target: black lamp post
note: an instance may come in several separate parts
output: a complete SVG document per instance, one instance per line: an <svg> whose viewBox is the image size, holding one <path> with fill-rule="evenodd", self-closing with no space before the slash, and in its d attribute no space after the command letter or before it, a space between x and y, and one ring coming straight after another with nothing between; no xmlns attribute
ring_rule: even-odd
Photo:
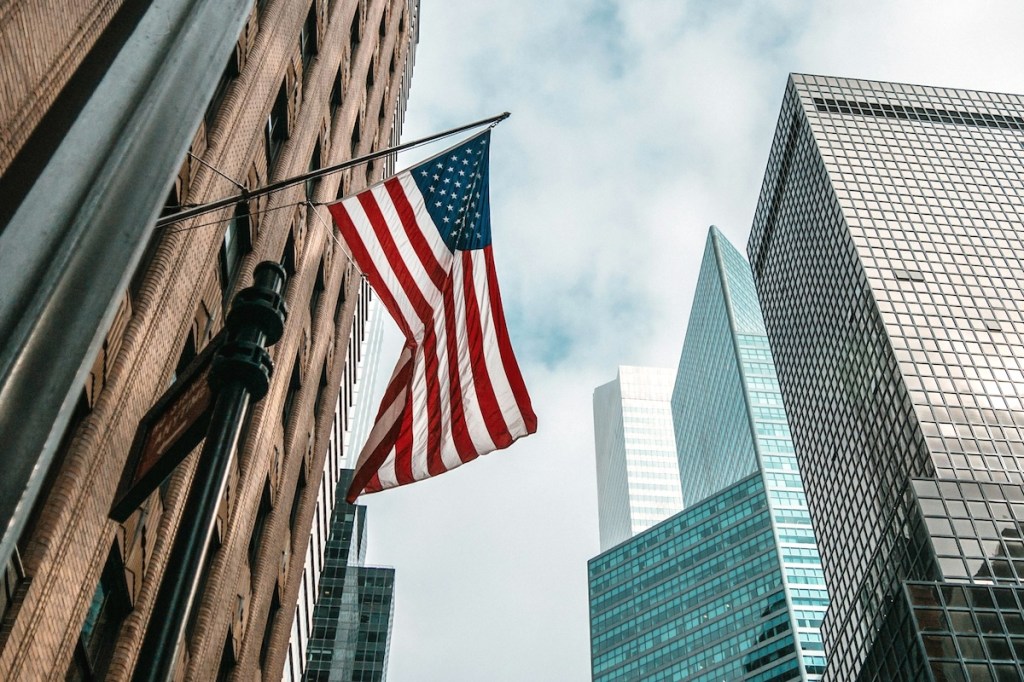
<svg viewBox="0 0 1024 682"><path fill-rule="evenodd" d="M133 682L166 682L171 676L190 611L194 604L201 571L215 526L216 511L226 486L228 464L238 442L244 418L249 405L262 399L268 391L273 365L266 347L275 344L282 336L286 314L283 293L287 274L280 264L268 261L256 265L253 284L236 295L226 320L227 340L213 360L209 381L215 400L208 430L145 635L133 677Z"/></svg>

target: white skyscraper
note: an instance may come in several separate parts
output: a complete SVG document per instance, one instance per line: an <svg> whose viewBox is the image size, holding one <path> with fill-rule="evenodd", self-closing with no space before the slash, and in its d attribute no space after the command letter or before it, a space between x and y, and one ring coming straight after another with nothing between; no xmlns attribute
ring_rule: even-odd
<svg viewBox="0 0 1024 682"><path fill-rule="evenodd" d="M593 397L600 536L601 550L605 550L660 522L683 508L670 400L675 379L674 369L620 366L616 380L595 389Z"/></svg>

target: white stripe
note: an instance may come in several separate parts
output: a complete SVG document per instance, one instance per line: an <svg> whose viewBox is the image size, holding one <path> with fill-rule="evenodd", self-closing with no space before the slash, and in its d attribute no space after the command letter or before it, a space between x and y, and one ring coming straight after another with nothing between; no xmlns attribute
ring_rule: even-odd
<svg viewBox="0 0 1024 682"><path fill-rule="evenodd" d="M452 274L456 306L456 336L458 349L459 373L465 417L468 431L477 453L490 452L496 448L487 429L477 397L472 371L467 330L467 316L463 292L464 272L461 258L456 258L453 263Z"/></svg>
<svg viewBox="0 0 1024 682"><path fill-rule="evenodd" d="M382 184L372 190L372 194L376 200L391 236L394 240L401 258L417 287L431 309L436 309L441 300L442 292L437 288L416 251L399 216L398 211L386 187ZM425 207L422 195L409 173L405 173L398 179L407 199L413 206L417 229L428 245L442 271L448 271L454 256L444 244ZM417 342L422 342L422 333L416 338ZM420 324L420 330L425 333L424 325ZM394 286L401 287L396 281ZM415 194L409 195L410 190Z"/></svg>
<svg viewBox="0 0 1024 682"><path fill-rule="evenodd" d="M501 357L496 328L494 324L490 300L485 257L483 251L477 250L472 255L473 259L475 290L480 309L481 325L483 332L483 345L487 370L495 395L506 425L513 438L525 435L527 431Z"/></svg>
<svg viewBox="0 0 1024 682"><path fill-rule="evenodd" d="M403 191L415 214L417 223L421 226L421 230L435 257L445 271L449 271L454 256L441 237L439 230L434 226L425 205L425 200L411 174L407 172L397 176Z"/></svg>
<svg viewBox="0 0 1024 682"><path fill-rule="evenodd" d="M405 321L418 343L422 340L424 326L396 275L395 271L383 250L374 246L379 242L370 219L357 198L353 197L345 201L345 206L367 250L385 285L399 304ZM413 282L431 307L436 306L441 294L434 284L407 235L386 187L382 184L372 189L370 193L381 213L388 233L394 241L398 256L408 270ZM441 240L433 223L418 223L422 233L428 244ZM422 207L422 217L429 221L429 215ZM451 261L451 254L444 248L447 258ZM432 244L432 250L436 254L436 246ZM439 261L443 268L445 261ZM421 216L417 215L417 221L421 220ZM419 204L423 203L420 195Z"/></svg>
<svg viewBox="0 0 1024 682"><path fill-rule="evenodd" d="M429 476L426 457L428 440L428 409L425 355L422 343L416 350L414 355L415 361L411 387L412 391L412 420L411 471L414 480L420 480Z"/></svg>
<svg viewBox="0 0 1024 682"><path fill-rule="evenodd" d="M395 300L404 323L414 334L421 327L421 323L410 301L399 283L383 249L379 245L379 241L367 216L357 198L353 197L344 201L344 206L367 253L374 268L378 271L385 287Z"/></svg>
<svg viewBox="0 0 1024 682"><path fill-rule="evenodd" d="M443 297L442 302L436 311L435 320L435 327L437 331L437 343L439 394L440 400L442 433L440 458L446 470L458 467L462 462L457 450L453 436L451 396L451 375L448 358L448 341L446 325L446 311Z"/></svg>
<svg viewBox="0 0 1024 682"><path fill-rule="evenodd" d="M396 449L392 447L385 460L377 472L378 478L381 484L382 489L388 489L399 485L395 471L396 455Z"/></svg>
<svg viewBox="0 0 1024 682"><path fill-rule="evenodd" d="M393 425L401 419L402 411L407 395L407 390L399 390L394 401L387 405L382 404L378 419L373 426L365 444L360 453L356 467L357 472L363 469L370 455L378 445L382 443L386 435ZM403 367L410 357L408 352L404 347L388 384L389 388L397 375L402 371ZM394 459L394 447L389 456ZM392 464L392 478L393 476L393 462Z"/></svg>

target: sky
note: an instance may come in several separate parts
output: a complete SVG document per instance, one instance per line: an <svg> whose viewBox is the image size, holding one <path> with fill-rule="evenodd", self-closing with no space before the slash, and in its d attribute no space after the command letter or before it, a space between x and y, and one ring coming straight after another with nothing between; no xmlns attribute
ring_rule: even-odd
<svg viewBox="0 0 1024 682"><path fill-rule="evenodd" d="M1024 94L1024 4L1016 0L702 0L421 0L420 38L403 136L404 142L505 111L513 115L493 130L490 178L494 251L510 333L540 422L537 434L435 479L368 496L368 563L396 568L396 603L389 682L582 682L590 679L586 562L599 552L591 401L594 388L615 378L618 364L676 367L709 224L714 224L744 252L788 73L799 72ZM398 356L397 332L390 323L380 365L385 380ZM400 168L441 149L432 147L402 157Z"/></svg>

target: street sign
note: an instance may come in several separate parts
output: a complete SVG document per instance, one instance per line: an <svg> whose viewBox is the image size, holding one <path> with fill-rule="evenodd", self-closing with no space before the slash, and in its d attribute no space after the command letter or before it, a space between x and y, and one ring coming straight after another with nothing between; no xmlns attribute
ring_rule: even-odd
<svg viewBox="0 0 1024 682"><path fill-rule="evenodd" d="M140 421L109 515L113 520L123 523L138 507L170 474L173 470L204 438L209 421L213 397L208 381L212 358L223 343L224 336L222 332L211 340L204 349L187 367L182 374Z"/></svg>

